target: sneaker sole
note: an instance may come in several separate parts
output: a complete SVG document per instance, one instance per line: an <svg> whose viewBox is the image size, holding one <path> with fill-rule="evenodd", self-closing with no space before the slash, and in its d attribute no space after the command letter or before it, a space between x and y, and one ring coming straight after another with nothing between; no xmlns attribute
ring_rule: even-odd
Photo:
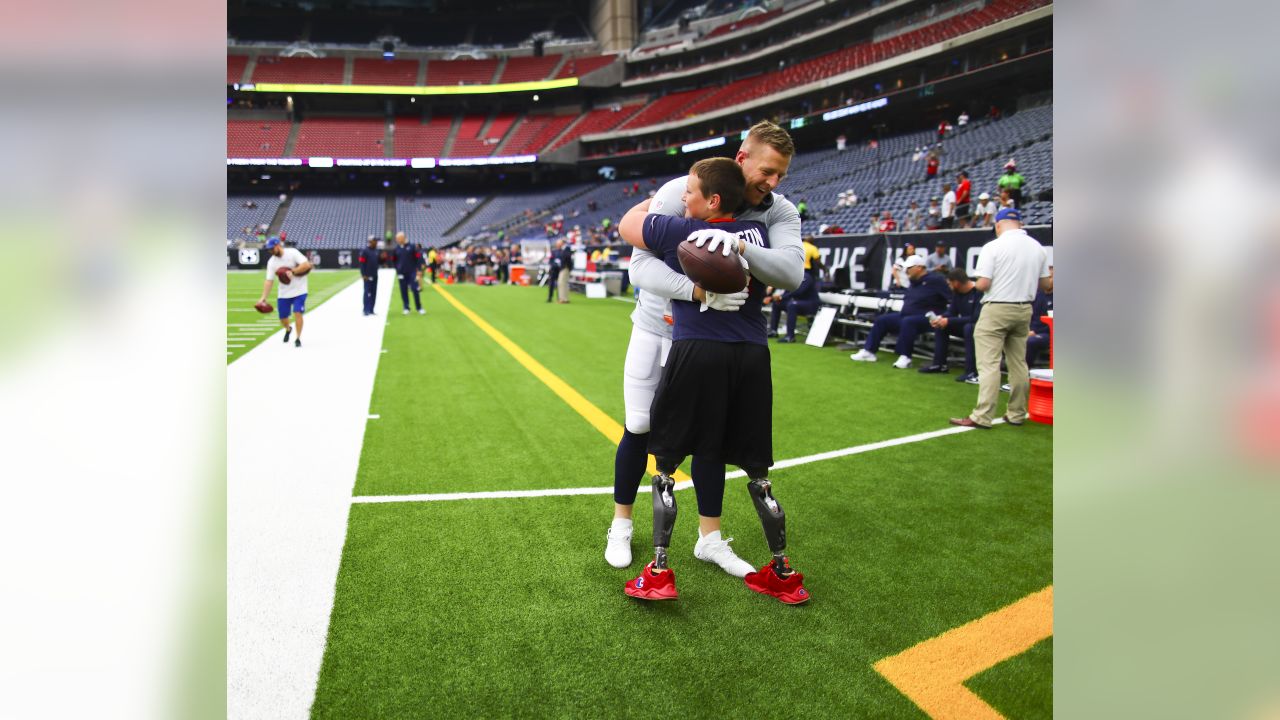
<svg viewBox="0 0 1280 720"><path fill-rule="evenodd" d="M638 594L634 593L628 588L624 588L624 593L629 596L640 600L653 601L675 600L678 599L678 594L668 595L658 595Z"/></svg>

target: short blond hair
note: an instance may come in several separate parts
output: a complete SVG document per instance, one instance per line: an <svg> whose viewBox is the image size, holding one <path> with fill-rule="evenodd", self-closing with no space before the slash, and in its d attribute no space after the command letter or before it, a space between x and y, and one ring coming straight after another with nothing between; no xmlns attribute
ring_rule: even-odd
<svg viewBox="0 0 1280 720"><path fill-rule="evenodd" d="M787 131L778 125L769 121L761 121L753 126L749 131L746 139L746 143L762 143L771 147L783 156L790 158L795 154L795 148L793 140Z"/></svg>

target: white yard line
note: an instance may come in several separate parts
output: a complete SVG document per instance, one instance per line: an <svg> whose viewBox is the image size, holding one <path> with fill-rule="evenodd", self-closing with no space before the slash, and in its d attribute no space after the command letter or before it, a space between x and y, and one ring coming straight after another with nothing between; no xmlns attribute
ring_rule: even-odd
<svg viewBox="0 0 1280 720"><path fill-rule="evenodd" d="M263 343L227 366L227 709L229 718L307 719L313 702L326 639L350 504L385 324L360 314L362 284L354 283L308 314L302 349L280 343ZM384 314L389 304L393 277L385 270L377 305Z"/></svg>
<svg viewBox="0 0 1280 720"><path fill-rule="evenodd" d="M364 504L489 499L522 498L556 496L613 494L613 486L601 487L540 489L531 490L492 491L395 495L355 496L350 501ZM953 426L943 429L796 458L779 461L772 466L771 471L918 442L940 437L969 432L975 428ZM745 472L738 470L726 474L727 479L745 477ZM675 484L676 491L691 488L691 480ZM642 483L639 491L648 493L651 488ZM996 420L997 425L1004 420Z"/></svg>

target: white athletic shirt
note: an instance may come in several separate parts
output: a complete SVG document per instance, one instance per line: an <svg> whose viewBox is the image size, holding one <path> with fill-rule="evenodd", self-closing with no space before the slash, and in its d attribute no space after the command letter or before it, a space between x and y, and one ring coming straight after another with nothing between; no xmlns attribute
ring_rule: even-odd
<svg viewBox="0 0 1280 720"><path fill-rule="evenodd" d="M980 252L976 268L976 276L991 279L991 286L982 298L981 303L997 302L1030 303L1035 299L1039 279L1050 276L1048 256L1043 246L1021 228L1004 231L998 238L985 244Z"/></svg>
<svg viewBox="0 0 1280 720"><path fill-rule="evenodd" d="M291 282L287 285L280 282L275 274L278 268L283 267L294 269L308 260L297 248L285 248L279 258L271 254L268 260L266 268L266 278L276 280L278 293L277 298L292 298L308 293L307 281L309 276L293 276Z"/></svg>

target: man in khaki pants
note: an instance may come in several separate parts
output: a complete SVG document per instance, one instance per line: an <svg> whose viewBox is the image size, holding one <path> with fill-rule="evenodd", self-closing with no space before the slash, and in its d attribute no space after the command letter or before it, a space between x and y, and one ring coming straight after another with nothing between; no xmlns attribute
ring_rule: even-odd
<svg viewBox="0 0 1280 720"><path fill-rule="evenodd" d="M1022 229L1020 214L1016 208L1004 208L997 212L995 218L996 239L984 245L978 258L976 288L983 293L981 314L974 330L974 342L979 381L978 404L968 417L949 419L952 425L990 429L1000 394L1000 359L1003 351L1011 389L1004 420L1010 425L1021 425L1025 421L1030 385L1025 356L1032 303L1038 287L1050 291L1052 283L1049 261L1043 247Z"/></svg>

